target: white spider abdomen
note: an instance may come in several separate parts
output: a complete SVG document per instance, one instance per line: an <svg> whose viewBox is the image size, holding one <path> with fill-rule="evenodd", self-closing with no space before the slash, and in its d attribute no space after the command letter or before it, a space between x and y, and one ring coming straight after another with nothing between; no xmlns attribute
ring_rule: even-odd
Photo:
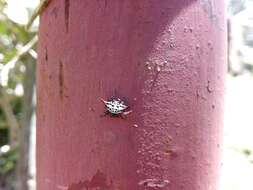
<svg viewBox="0 0 253 190"><path fill-rule="evenodd" d="M105 103L107 109L110 113L115 114L119 114L123 112L128 106L125 105L124 102L119 99L115 100L109 101L107 101Z"/></svg>

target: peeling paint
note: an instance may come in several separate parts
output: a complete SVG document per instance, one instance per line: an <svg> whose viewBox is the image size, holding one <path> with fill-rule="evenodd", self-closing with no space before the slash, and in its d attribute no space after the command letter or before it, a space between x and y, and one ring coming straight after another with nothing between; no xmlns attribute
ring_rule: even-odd
<svg viewBox="0 0 253 190"><path fill-rule="evenodd" d="M147 187L162 188L167 186L170 182L169 180L152 179L151 179L146 179L141 181L137 184L140 185Z"/></svg>
<svg viewBox="0 0 253 190"><path fill-rule="evenodd" d="M98 170L95 175L90 179L92 180L86 180L76 183L74 183L70 184L67 190L84 190L85 187L85 190L115 190L112 185L112 182L111 182L108 184L106 175L105 174Z"/></svg>

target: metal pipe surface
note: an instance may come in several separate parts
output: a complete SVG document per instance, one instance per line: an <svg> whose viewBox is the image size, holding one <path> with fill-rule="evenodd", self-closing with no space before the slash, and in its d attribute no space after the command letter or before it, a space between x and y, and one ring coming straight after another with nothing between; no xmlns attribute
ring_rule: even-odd
<svg viewBox="0 0 253 190"><path fill-rule="evenodd" d="M37 132L37 185L39 190L158 190L217 190L220 162L220 145L223 120L223 107L224 81L226 69L226 27L224 13L224 1L217 0L89 0L52 0L42 14L39 35L39 52L37 77L38 83ZM132 112L122 117L101 116L106 111L102 100L108 100L112 97L121 98Z"/></svg>

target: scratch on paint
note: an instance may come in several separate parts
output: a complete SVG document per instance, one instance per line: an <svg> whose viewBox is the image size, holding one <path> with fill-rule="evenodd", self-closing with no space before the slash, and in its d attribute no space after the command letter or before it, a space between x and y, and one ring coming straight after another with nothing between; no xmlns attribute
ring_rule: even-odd
<svg viewBox="0 0 253 190"><path fill-rule="evenodd" d="M69 14L70 4L70 0L65 0L64 6L65 10L64 8L65 23L66 32L68 32L69 26Z"/></svg>
<svg viewBox="0 0 253 190"><path fill-rule="evenodd" d="M59 94L61 99L63 99L64 93L64 76L63 71L64 73L63 69L63 65L62 61L60 61L59 66L59 80L58 78L59 82Z"/></svg>

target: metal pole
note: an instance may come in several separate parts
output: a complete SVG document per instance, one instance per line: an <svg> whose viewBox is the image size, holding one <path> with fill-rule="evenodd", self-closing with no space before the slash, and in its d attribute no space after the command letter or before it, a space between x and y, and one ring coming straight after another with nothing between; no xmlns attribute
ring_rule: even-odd
<svg viewBox="0 0 253 190"><path fill-rule="evenodd" d="M111 0L74 0L53 0L42 13L39 35L38 83L37 152L38 190L54 190L58 189L75 190L141 190L145 189L202 190L213 190L217 188L220 160L220 139L222 126L224 83L226 67L226 27L224 15L224 2L219 0L190 0L186 1L174 0L121 1ZM122 118L108 115L101 117L105 110L101 97L106 100L113 96L122 99L132 112Z"/></svg>

